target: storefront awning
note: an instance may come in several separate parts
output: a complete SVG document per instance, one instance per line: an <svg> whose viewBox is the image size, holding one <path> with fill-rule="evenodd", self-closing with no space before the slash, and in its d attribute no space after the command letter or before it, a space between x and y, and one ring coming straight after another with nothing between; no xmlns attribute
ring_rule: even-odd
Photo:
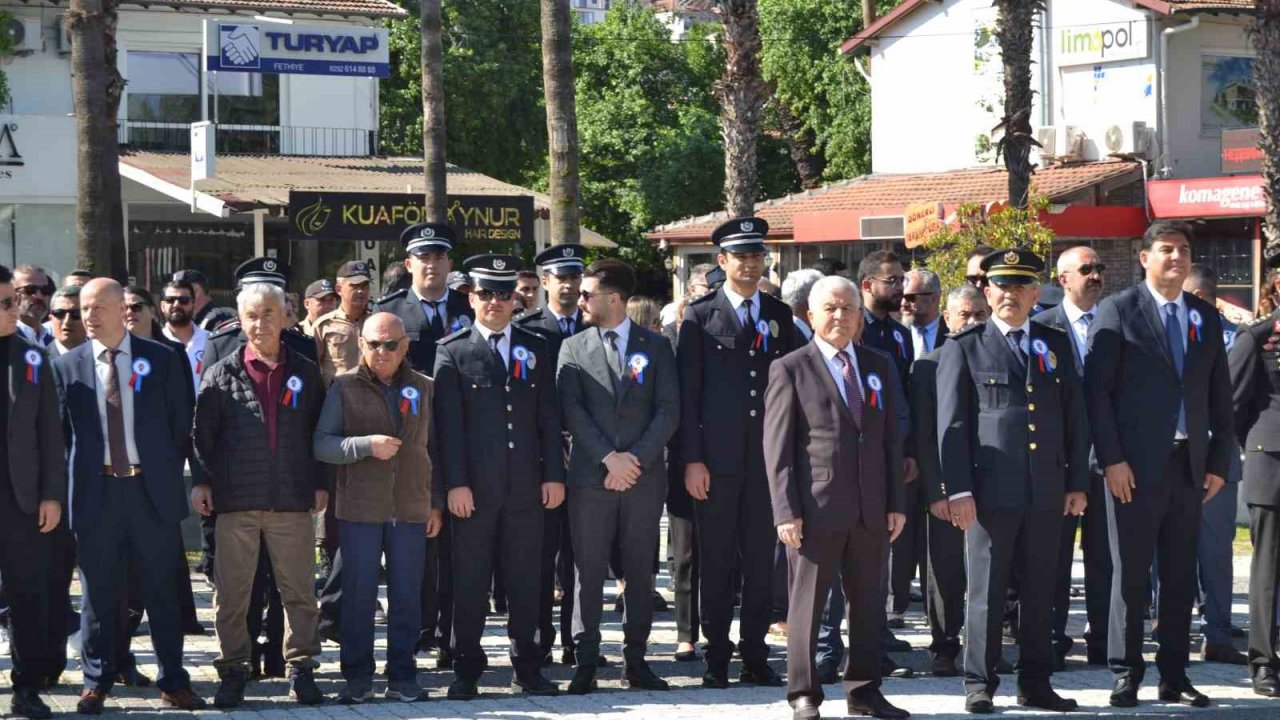
<svg viewBox="0 0 1280 720"><path fill-rule="evenodd" d="M1266 212L1266 196L1264 190L1264 181L1262 175L1221 176L1220 177L1165 180L1155 180L1147 182L1147 196L1152 216L1161 219L1229 218L1236 217L1260 217Z"/></svg>

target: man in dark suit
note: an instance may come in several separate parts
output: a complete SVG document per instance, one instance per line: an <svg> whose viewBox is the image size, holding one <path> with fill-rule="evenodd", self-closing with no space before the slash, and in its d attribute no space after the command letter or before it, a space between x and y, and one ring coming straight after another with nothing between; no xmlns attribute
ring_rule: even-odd
<svg viewBox="0 0 1280 720"><path fill-rule="evenodd" d="M540 670L542 655L535 640L539 600L541 545L544 509L554 509L565 499L561 415L552 372L555 364L542 337L512 324L517 258L492 254L469 257L464 266L476 284L470 298L477 322L439 342L436 357L436 419L441 447L440 454L453 534L454 605L453 648L456 679L448 690L449 699L468 700L478 697L477 683L488 662L481 644L496 551L499 547L509 602L508 631L514 672L512 688L531 695L555 695L559 687L545 679Z"/></svg>
<svg viewBox="0 0 1280 720"><path fill-rule="evenodd" d="M952 523L947 498L942 490L937 437L937 402L936 369L942 343L946 343L947 335L938 335L939 346L918 358L913 366L911 412L919 461L921 491L930 507L926 522L927 548L927 576L926 611L931 633L930 653L932 674L939 677L953 677L959 674L956 660L960 651L960 633L963 627L966 584L963 532ZM974 287L966 284L953 289L948 296L944 320L947 327L965 328L972 324L985 322L989 312L985 297Z"/></svg>
<svg viewBox="0 0 1280 720"><path fill-rule="evenodd" d="M1054 598L1053 634L1055 670L1065 668L1065 657L1075 643L1065 632L1071 600L1072 568L1077 528L1082 528L1081 546L1084 555L1087 626L1085 637L1089 664L1106 665L1106 643L1110 603L1112 567L1105 510L1107 492L1103 476L1091 448L1089 469L1090 473L1089 504L1095 510L1081 517L1065 516L1063 523ZM1058 329L1070 339L1077 372L1083 377L1085 373L1089 328L1097 312L1097 303L1103 292L1105 267L1096 251L1086 245L1068 249L1060 255L1057 264L1057 281L1064 291L1061 303L1034 316L1034 322Z"/></svg>
<svg viewBox="0 0 1280 720"><path fill-rule="evenodd" d="M910 714L890 704L880 692L879 655L884 623L883 602L884 549L904 528L901 446L895 409L898 397L888 389L887 374L894 372L887 357L853 344L862 321L860 296L850 279L831 275L816 282L810 294L809 317L815 340L771 365L766 399L764 451L777 536L787 547L792 574L788 618L788 695L796 720L815 720L824 695L814 660L819 620L834 578L842 580L849 614L849 659L844 675L849 714L904 719Z"/></svg>
<svg viewBox="0 0 1280 720"><path fill-rule="evenodd" d="M1077 701L1059 696L1050 686L1052 593L1063 515L1081 515L1087 503L1088 428L1081 385L1069 339L1058 330L1029 322L1029 312L1035 304L1043 261L1029 250L998 250L981 262L986 275L984 292L993 312L987 322L957 333L940 349L937 369L938 429L941 489L954 523L965 532L968 600L965 622L965 671L966 709L974 713L991 713L999 678L995 669L1001 654L1001 604L1012 572L1020 579L1018 700L1021 705L1063 712L1076 709Z"/></svg>
<svg viewBox="0 0 1280 720"><path fill-rule="evenodd" d="M1143 612L1150 602L1149 577L1153 560L1158 554L1159 699L1203 708L1211 702L1186 679L1189 625L1194 596L1197 537L1202 503L1215 496L1224 484L1235 442L1229 371L1217 309L1181 289L1191 262L1192 227L1183 222L1159 221L1148 227L1139 258L1147 274L1144 282L1103 300L1090 330L1086 385L1095 451L1109 488L1108 517L1116 534L1112 539L1113 579L1108 654L1116 680L1110 703L1118 707L1136 707L1138 688L1146 671L1143 655Z"/></svg>
<svg viewBox="0 0 1280 720"><path fill-rule="evenodd" d="M701 581L702 625L707 641L704 687L728 687L728 665L735 646L728 637L733 617L732 575L735 558L740 559L742 576L740 639L737 648L743 662L740 679L745 684L779 686L783 680L767 665L768 648L765 642L769 621L775 538L768 506L768 481L763 468L763 401L770 363L801 345L789 306L756 289L764 268L768 223L758 218L736 218L717 227L711 239L720 248L716 259L726 278L722 288L688 304L679 333L677 357L681 384L681 449L687 490L696 502Z"/></svg>
<svg viewBox="0 0 1280 720"><path fill-rule="evenodd" d="M54 531L60 526L66 493L64 446L53 373L44 350L17 332L19 313L12 272L0 265L0 380L0 419L7 442L0 447L0 559L0 572L7 580L4 588L9 607L11 640L13 697L11 711L14 715L41 720L53 715L38 693L48 678L57 678L66 663L60 652L67 634L54 629L65 628L66 592L54 586L60 581L52 567L68 542Z"/></svg>
<svg viewBox="0 0 1280 720"><path fill-rule="evenodd" d="M568 692L582 695L594 689L599 654L603 588L615 540L620 547L622 570L626 578L624 630L625 684L634 689L667 690L669 685L653 673L644 659L652 623L653 561L666 489L663 451L679 422L679 391L674 356L667 339L630 321L625 310L635 285L634 271L622 261L602 258L587 269L582 282L582 316L594 329L563 341L557 383L566 426L573 438L568 475L570 519L578 578L575 591L573 624L578 664Z"/></svg>
<svg viewBox="0 0 1280 720"><path fill-rule="evenodd" d="M526 312L514 320L517 325L541 335L547 342L551 357L557 365L562 341L581 332L586 322L578 306L584 266L585 248L577 244L561 244L549 247L535 257L535 261L542 269L541 283L547 294L546 306ZM559 613L562 660L566 665L575 664L573 630L575 571L567 502L555 509L546 511L542 550L538 642L543 654L543 665L550 665L557 630L553 621L554 597L557 581L563 590Z"/></svg>
<svg viewBox="0 0 1280 720"><path fill-rule="evenodd" d="M1250 623L1248 656L1254 693L1269 697L1280 697L1280 654L1277 650L1276 606L1278 574L1280 570L1280 404L1275 401L1280 395L1280 309L1238 331L1228 357L1232 384L1237 438L1244 438L1243 495L1249 510L1253 545L1249 579L1249 611ZM1279 256L1274 256L1268 264L1275 265Z"/></svg>
<svg viewBox="0 0 1280 720"><path fill-rule="evenodd" d="M456 240L454 229L446 223L423 223L408 227L401 233L400 240L405 249L405 264L411 279L411 287L389 293L372 304L372 312L388 312L401 318L410 344L406 360L413 370L431 376L434 372L437 342L448 335L470 326L474 318L466 294L450 289L446 283L453 265L450 253ZM422 630L417 647L419 652L437 648L437 668L451 667L450 643L453 621L453 613L449 519L446 512L444 530L436 537L427 539L427 551L422 588Z"/></svg>
<svg viewBox="0 0 1280 720"><path fill-rule="evenodd" d="M131 556L139 565L145 607L160 671L157 681L164 702L187 711L205 707L204 700L192 693L188 672L182 667L183 635L177 595L181 571L173 562L174 547L182 545L179 524L189 511L183 479L183 462L192 427L191 374L168 347L126 333L123 288L111 279L95 279L81 289L81 311L91 341L53 361L62 406L64 430L69 442L71 525L76 536L83 591L82 661L86 683L76 710L83 714L100 714L116 677L116 605L126 562Z"/></svg>

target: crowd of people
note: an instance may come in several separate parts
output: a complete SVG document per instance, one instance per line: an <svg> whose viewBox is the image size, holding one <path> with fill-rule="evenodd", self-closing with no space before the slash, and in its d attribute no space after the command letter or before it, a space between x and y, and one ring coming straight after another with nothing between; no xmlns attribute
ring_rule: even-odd
<svg viewBox="0 0 1280 720"><path fill-rule="evenodd" d="M178 271L159 293L74 270L59 289L39 267L0 268L0 418L9 441L0 446L0 575L9 612L15 715L50 718L40 692L59 683L75 623L84 684L76 710L99 715L115 684L151 685L128 649L143 612L148 616L162 702L188 711L205 707L183 665L184 634L199 633L179 524L194 509L202 521L202 567L214 588L218 709L239 707L252 679L288 676L290 695L305 706L326 701L314 678L323 638L339 643L343 705L374 699L376 617L386 622L385 698L407 702L426 700L415 657L426 652L454 676L447 698L473 700L489 661L480 641L490 612L505 613L515 693L553 696L562 690L542 672L555 658L575 668L566 693L590 694L608 660L600 631L609 576L618 582L623 685L658 692L669 686L648 664L662 515L666 513L679 662L703 661L703 687L728 688L735 653L740 685L784 686L796 720L818 719L825 686L840 680L850 714L907 718L881 691L881 679L914 674L893 659L918 578L930 633L930 673L962 678L968 712L991 713L1001 674L1016 673L1019 704L1060 712L1078 707L1050 685L1075 643L1065 632L1077 529L1085 559L1086 661L1115 672L1111 706L1134 707L1144 675L1144 619L1158 632L1159 699L1202 708L1211 702L1186 679L1193 608L1202 608L1203 660L1251 666L1255 693L1277 698L1276 580L1280 556L1280 410L1269 401L1280 389L1280 313L1238 328L1218 313L1213 271L1191 262L1192 228L1157 221L1142 240L1142 281L1103 298L1105 264L1085 245L1060 253L1052 277L1062 302L1041 295L1045 262L1029 250L976 248L963 284L945 291L937 274L877 249L852 270L829 258L769 283L765 220L747 217L724 222L712 235L718 262L694 267L683 297L666 307L636 295L636 272L620 259L587 260L582 245L554 245L536 256L536 273L508 254L474 255L453 270L454 231L446 224L415 224L400 237L406 258L375 301L370 264L355 260L291 297L286 264L256 257L236 269L235 309L217 306L200 271ZM1248 655L1232 646L1230 554L1240 476L1254 531ZM770 630L787 634L786 678L769 665ZM1001 657L1006 630L1022 648L1016 669ZM68 589L78 567L82 592L77 616Z"/></svg>

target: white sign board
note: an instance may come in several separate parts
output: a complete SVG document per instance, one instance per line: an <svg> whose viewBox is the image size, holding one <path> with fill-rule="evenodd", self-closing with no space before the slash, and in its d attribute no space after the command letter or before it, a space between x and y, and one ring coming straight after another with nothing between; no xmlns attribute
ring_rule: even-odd
<svg viewBox="0 0 1280 720"><path fill-rule="evenodd" d="M215 71L346 76L385 77L389 75L388 29L382 27L289 25L272 23L215 22L205 21L206 70Z"/></svg>
<svg viewBox="0 0 1280 720"><path fill-rule="evenodd" d="M1053 2L1050 8L1048 36L1050 40L1054 67L1064 67L1110 63L1115 61L1144 59L1149 56L1150 24L1145 12L1134 8L1132 3L1109 0L1070 0L1066 2Z"/></svg>
<svg viewBox="0 0 1280 720"><path fill-rule="evenodd" d="M203 121L191 124L190 133L191 159L191 176L192 182L216 176L216 158L215 151L216 125L210 121Z"/></svg>
<svg viewBox="0 0 1280 720"><path fill-rule="evenodd" d="M75 201L77 180L76 141L74 118L63 115L0 115L0 204L23 202Z"/></svg>

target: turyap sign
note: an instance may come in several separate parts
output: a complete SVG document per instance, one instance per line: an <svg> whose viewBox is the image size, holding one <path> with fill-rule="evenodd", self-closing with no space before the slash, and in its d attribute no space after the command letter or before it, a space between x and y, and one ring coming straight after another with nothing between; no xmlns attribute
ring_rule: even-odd
<svg viewBox="0 0 1280 720"><path fill-rule="evenodd" d="M314 26L205 21L206 69L213 71L352 76L387 77L389 73L388 32L386 28L350 26Z"/></svg>
<svg viewBox="0 0 1280 720"><path fill-rule="evenodd" d="M290 235L292 239L397 241L403 229L426 220L423 194L291 191L289 197ZM532 196L485 196L449 195L447 205L448 222L461 234L460 241L491 245L533 244L534 205Z"/></svg>
<svg viewBox="0 0 1280 720"><path fill-rule="evenodd" d="M1085 25L1072 25L1059 28L1053 33L1056 64L1061 67L1145 58L1148 54L1148 23L1144 20L1129 20Z"/></svg>

